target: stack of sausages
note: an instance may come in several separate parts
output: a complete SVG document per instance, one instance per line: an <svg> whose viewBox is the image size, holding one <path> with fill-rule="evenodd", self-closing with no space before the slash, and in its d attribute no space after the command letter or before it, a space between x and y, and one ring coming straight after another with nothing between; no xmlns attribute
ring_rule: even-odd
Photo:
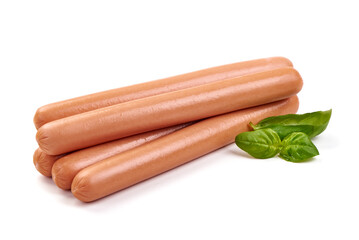
<svg viewBox="0 0 359 240"><path fill-rule="evenodd" d="M90 202L106 196L181 165L220 148L233 142L237 134L250 130L248 124L251 121L255 123L269 116L296 113L299 104L296 94L302 89L302 78L287 58L274 57L224 65L168 78L101 92L50 104L40 107L35 114L34 121L37 131L36 137L39 147L35 152L33 158L36 169L42 174L52 178L57 186L65 190L71 190L74 196L83 202Z"/></svg>

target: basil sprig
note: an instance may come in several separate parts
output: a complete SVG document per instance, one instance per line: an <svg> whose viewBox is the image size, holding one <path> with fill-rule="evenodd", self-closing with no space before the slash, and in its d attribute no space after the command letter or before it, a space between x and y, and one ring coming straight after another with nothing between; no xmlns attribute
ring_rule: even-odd
<svg viewBox="0 0 359 240"><path fill-rule="evenodd" d="M285 160L293 162L302 162L320 154L318 150L311 140L311 138L320 134L325 130L329 122L331 116L332 110L302 114L291 114L266 118L261 121L256 125L250 123L254 130L255 131L245 132L236 136L235 141L237 146L251 155L256 158L264 159L274 157L279 153L279 156Z"/></svg>
<svg viewBox="0 0 359 240"><path fill-rule="evenodd" d="M287 136L291 133L296 132L302 132L307 134L311 138L316 136L323 132L326 128L329 122L331 116L332 110L326 111L319 111L310 113L302 114L290 114L279 116L269 117L260 121L259 123L255 125L252 123L250 123L251 127L255 130L270 128L277 132L281 139Z"/></svg>

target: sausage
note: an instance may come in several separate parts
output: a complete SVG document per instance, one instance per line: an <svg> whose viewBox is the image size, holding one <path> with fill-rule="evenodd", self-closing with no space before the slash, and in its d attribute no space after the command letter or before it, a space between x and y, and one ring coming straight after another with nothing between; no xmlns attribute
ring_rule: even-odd
<svg viewBox="0 0 359 240"><path fill-rule="evenodd" d="M62 157L66 155L65 154L59 155L48 155L45 153L39 148L37 148L34 153L33 158L33 162L35 166L36 169L43 175L47 177L51 177L52 173L51 175L52 168L54 164L56 161L57 160Z"/></svg>
<svg viewBox="0 0 359 240"><path fill-rule="evenodd" d="M48 123L39 128L36 137L40 148L49 155L57 155L143 132L197 120L237 110L284 99L299 92L302 87L302 80L298 72L292 68L283 68L225 80L195 87L135 100L56 120Z"/></svg>
<svg viewBox="0 0 359 240"><path fill-rule="evenodd" d="M179 125L136 135L91 147L74 152L67 155L57 160L54 164L52 168L52 176L53 180L58 187L62 189L67 190L71 188L71 184L73 179L78 172L88 166L107 158L120 153L154 140L163 136L167 135L189 125L193 123L187 123Z"/></svg>
<svg viewBox="0 0 359 240"><path fill-rule="evenodd" d="M72 179L74 175L72 176L71 180L67 180L66 177L60 174L70 174L71 169L69 169L70 165L74 166L76 165L75 161L89 161L89 162L103 159L112 155L132 148L157 138L168 134L179 129L189 125L190 123L183 124L153 131L122 139L81 150L69 154L53 155L49 155L45 153L39 148L34 152L33 158L33 162L38 172L47 177L52 177L56 184L61 188L66 189L70 189ZM54 166L58 166L56 172L60 172L58 179L63 179L61 180L55 181L52 171ZM62 164L54 164L61 159ZM72 171L76 171L76 169L72 169ZM59 170L61 165L62 170Z"/></svg>
<svg viewBox="0 0 359 240"><path fill-rule="evenodd" d="M302 80L298 72L292 68L284 68L240 77L173 92L167 93L107 107L53 121L42 126L37 133L37 140L41 149L49 155L56 155L91 146L116 139L140 133L196 120L274 101L288 97L299 92L302 86Z"/></svg>
<svg viewBox="0 0 359 240"><path fill-rule="evenodd" d="M34 122L36 129L49 122L66 117L100 108L101 108L128 101L178 90L192 87L221 80L278 68L287 67L293 67L292 63L287 59L282 57L267 58L230 64L211 68L163 79L115 89L92 94L79 97L50 104L40 107L36 112L34 118Z"/></svg>
<svg viewBox="0 0 359 240"><path fill-rule="evenodd" d="M157 175L181 165L222 147L234 141L236 135L249 129L248 123L251 121L255 123L268 116L287 114L296 112L299 104L296 95L291 98L260 106L230 113L210 118L202 121L146 144L125 152L106 159L90 166L80 171L75 177L72 183L71 189L74 196L80 200L86 202L90 202L106 196Z"/></svg>

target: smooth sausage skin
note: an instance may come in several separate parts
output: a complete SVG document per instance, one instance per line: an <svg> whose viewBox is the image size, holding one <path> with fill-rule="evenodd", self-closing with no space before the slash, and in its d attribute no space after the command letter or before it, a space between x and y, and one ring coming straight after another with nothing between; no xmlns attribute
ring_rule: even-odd
<svg viewBox="0 0 359 240"><path fill-rule="evenodd" d="M90 202L106 196L164 172L181 165L222 147L234 141L236 135L242 132L250 130L248 124L251 121L255 123L268 116L296 113L299 104L296 96L273 103L230 113L206 119L168 135L133 149L106 159L90 166L79 172L74 179L71 187L73 195L80 200L86 202Z"/></svg>
<svg viewBox="0 0 359 240"><path fill-rule="evenodd" d="M289 97L299 92L302 87L302 79L298 72L292 68L283 68L254 74L207 84L195 87L136 100L99 109L53 121L42 126L37 133L37 140L41 149L49 155L57 155L109 141L136 134L201 119L279 100Z"/></svg>
<svg viewBox="0 0 359 240"><path fill-rule="evenodd" d="M39 148L35 150L33 157L33 162L35 166L35 167L38 171L38 172L47 177L51 177L52 173L51 175L52 168L54 164L57 160L66 155L59 155L51 156L53 155L48 155L45 153Z"/></svg>
<svg viewBox="0 0 359 240"><path fill-rule="evenodd" d="M191 123L184 124L157 130L128 137L80 150L69 154L57 160L54 164L52 168L52 177L55 183L58 187L62 189L67 190L71 188L72 181L75 176L78 172L86 167L91 165L102 160L120 153L126 151L164 136L190 125Z"/></svg>
<svg viewBox="0 0 359 240"><path fill-rule="evenodd" d="M230 64L211 68L172 77L121 88L100 92L46 105L39 108L34 117L34 123L37 129L49 122L66 117L85 112L109 106L120 103L168 92L175 91L200 85L225 79L256 73L273 69L293 66L291 62L287 59L282 57L267 58Z"/></svg>

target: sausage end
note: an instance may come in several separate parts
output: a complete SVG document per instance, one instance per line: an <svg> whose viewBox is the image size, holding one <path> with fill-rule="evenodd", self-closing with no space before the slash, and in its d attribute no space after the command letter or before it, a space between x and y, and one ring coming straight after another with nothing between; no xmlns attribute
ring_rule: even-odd
<svg viewBox="0 0 359 240"><path fill-rule="evenodd" d="M293 67L293 63L287 58L283 57L279 56L281 57L275 57L275 59L276 59L282 63L286 63L284 64L288 67Z"/></svg>
<svg viewBox="0 0 359 240"><path fill-rule="evenodd" d="M47 128L48 124L46 124L39 128L36 134L36 139L40 148L41 148L43 152L49 155L56 155L58 154L52 151L51 152L51 147L49 143L50 141L48 133L49 131Z"/></svg>
<svg viewBox="0 0 359 240"><path fill-rule="evenodd" d="M297 95L295 95L289 98L288 99L288 104L290 107L288 110L288 112L293 114L297 113L297 112L299 108L299 99Z"/></svg>
<svg viewBox="0 0 359 240"><path fill-rule="evenodd" d="M35 167L38 171L38 172L47 177L51 177L51 171L54 161L50 158L39 148L34 152L33 158L33 162L35 166Z"/></svg>
<svg viewBox="0 0 359 240"><path fill-rule="evenodd" d="M87 174L86 173L86 169L84 169L85 171L81 171L77 174L73 180L71 187L71 190L74 196L81 201L86 202L90 202L96 200L91 198L91 192L90 187L91 189L91 183L89 175Z"/></svg>
<svg viewBox="0 0 359 240"><path fill-rule="evenodd" d="M46 121L44 118L45 113L46 111L44 107L39 107L41 108L38 108L34 116L33 121L36 128L37 129L38 129L47 122Z"/></svg>
<svg viewBox="0 0 359 240"><path fill-rule="evenodd" d="M296 69L293 68L291 69L293 73L295 76L296 82L297 80L295 87L296 85L296 90L295 88L296 93L299 93L301 90L303 86L303 80L300 74Z"/></svg>
<svg viewBox="0 0 359 240"><path fill-rule="evenodd" d="M67 168L66 165L62 164L62 162L60 158L59 160L55 162L52 168L52 178L55 184L60 188L64 190L70 190L73 177L70 173L70 169Z"/></svg>

